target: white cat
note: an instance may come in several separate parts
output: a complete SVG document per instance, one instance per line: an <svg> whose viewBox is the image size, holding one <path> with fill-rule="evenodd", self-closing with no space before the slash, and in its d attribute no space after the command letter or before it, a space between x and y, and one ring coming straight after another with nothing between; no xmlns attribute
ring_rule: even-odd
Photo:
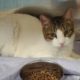
<svg viewBox="0 0 80 80"><path fill-rule="evenodd" d="M38 58L43 57L47 57L51 58L52 57L57 58L55 57L60 58L61 58L69 56L72 54L74 37L74 26L72 20L72 14L70 10L69 10L63 15L65 16L57 17L50 18L49 16L43 15L40 16L40 20L39 20L35 17L29 15L17 14L10 14L0 18L0 52L2 56L6 56L21 57L33 57ZM63 22L60 22L61 21Z"/></svg>

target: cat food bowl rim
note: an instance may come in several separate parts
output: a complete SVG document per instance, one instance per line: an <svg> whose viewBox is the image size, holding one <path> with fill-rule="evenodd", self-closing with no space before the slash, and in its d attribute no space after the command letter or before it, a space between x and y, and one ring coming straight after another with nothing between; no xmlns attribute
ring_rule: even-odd
<svg viewBox="0 0 80 80"><path fill-rule="evenodd" d="M63 67L59 64L55 62L51 62L45 61L32 61L32 62L25 64L22 68L26 66L27 65L35 63L42 62L54 64L58 65L61 69L62 71L62 75L60 79L61 80L63 79L64 74ZM21 68L21 70L22 70L22 69ZM21 76L20 75L20 77L21 77Z"/></svg>

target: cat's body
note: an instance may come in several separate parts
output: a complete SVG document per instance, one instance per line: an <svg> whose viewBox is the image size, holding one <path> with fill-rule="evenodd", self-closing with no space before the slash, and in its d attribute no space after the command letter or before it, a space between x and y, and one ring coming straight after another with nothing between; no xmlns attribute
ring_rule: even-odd
<svg viewBox="0 0 80 80"><path fill-rule="evenodd" d="M2 56L7 56L22 57L34 57L38 58L39 57L52 57L56 58L57 56L57 58L68 57L73 53L73 47L74 35L72 32L72 36L71 34L69 42L67 45L68 39L66 38L64 38L62 31L59 29L57 29L56 33L58 37L57 41L57 38L51 38L49 39L54 39L50 41L49 41L44 38L45 36L44 30L42 29L42 25L44 25L43 22L41 26L41 22L38 19L34 17L29 15L17 14L11 14L9 15L8 15L4 17L0 18L0 52ZM58 42L59 39L59 42L61 42L62 44L63 40L65 42L65 46L64 47L60 45L60 43L59 44ZM47 37L49 38L49 36ZM53 40L55 39L55 41Z"/></svg>

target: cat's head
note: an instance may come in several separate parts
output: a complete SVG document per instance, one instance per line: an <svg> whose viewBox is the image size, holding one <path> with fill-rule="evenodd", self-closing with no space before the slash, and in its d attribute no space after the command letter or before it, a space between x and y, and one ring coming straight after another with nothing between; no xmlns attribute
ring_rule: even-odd
<svg viewBox="0 0 80 80"><path fill-rule="evenodd" d="M74 24L73 20L72 11L71 9L68 9L63 16L50 17L45 15L41 15L40 18L40 20L42 24L43 28L42 27L43 31L44 37L47 41L51 41L53 45L53 46L58 47L63 47L69 45L72 41L74 34Z"/></svg>

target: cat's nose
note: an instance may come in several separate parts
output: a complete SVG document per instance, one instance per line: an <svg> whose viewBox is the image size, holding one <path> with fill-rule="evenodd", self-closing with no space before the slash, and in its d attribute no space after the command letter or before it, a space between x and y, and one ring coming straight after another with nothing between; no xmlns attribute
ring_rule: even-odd
<svg viewBox="0 0 80 80"><path fill-rule="evenodd" d="M60 43L61 47L64 47L64 43Z"/></svg>

